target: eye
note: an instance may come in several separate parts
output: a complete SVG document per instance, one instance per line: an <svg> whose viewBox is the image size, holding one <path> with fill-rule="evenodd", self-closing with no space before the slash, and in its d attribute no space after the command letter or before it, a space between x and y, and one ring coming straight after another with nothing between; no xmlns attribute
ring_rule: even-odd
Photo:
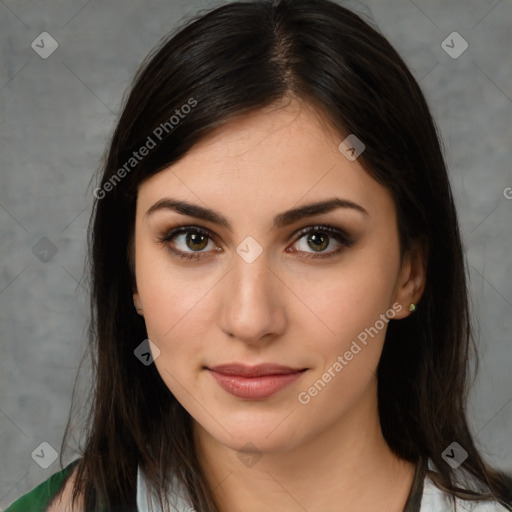
<svg viewBox="0 0 512 512"><path fill-rule="evenodd" d="M219 251L220 249L215 246L213 239L209 231L197 226L182 226L170 230L164 236L159 239L159 242L165 245L172 254L185 259L196 259L201 257L206 252L210 252L204 249Z"/></svg>
<svg viewBox="0 0 512 512"><path fill-rule="evenodd" d="M298 233L299 238L295 244L299 249L292 249L292 252L303 252L307 254L306 258L322 258L331 257L340 252L346 247L350 247L353 243L352 238L346 233L340 229L329 226L312 226L302 230ZM328 247L332 249L327 251Z"/></svg>
<svg viewBox="0 0 512 512"><path fill-rule="evenodd" d="M345 248L351 246L354 241L347 233L340 229L330 226L321 225L306 227L296 234L300 238L293 244L298 247L288 252L304 253L306 258L324 258L331 257L339 253ZM195 260L206 256L209 251L220 252L221 250L214 242L214 235L207 230L198 226L179 226L170 229L157 241L162 244L174 255L181 259Z"/></svg>

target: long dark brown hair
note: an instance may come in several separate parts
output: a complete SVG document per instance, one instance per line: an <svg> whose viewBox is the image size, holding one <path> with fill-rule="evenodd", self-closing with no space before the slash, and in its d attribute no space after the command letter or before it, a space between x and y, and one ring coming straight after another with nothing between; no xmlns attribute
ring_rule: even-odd
<svg viewBox="0 0 512 512"><path fill-rule="evenodd" d="M430 474L438 487L464 499L497 498L505 505L511 501L508 477L486 464L475 446L466 415L468 385L477 355L471 331L465 261L454 203L437 130L420 87L399 55L382 35L354 13L328 0L255 1L231 3L195 17L166 39L145 59L135 78L105 157L90 226L91 305L90 348L93 382L73 497L84 499L85 510L94 510L103 503L107 510L136 511L136 475L138 465L159 495L174 477L183 483L197 512L218 511L195 454L190 417L166 386L154 365L144 366L134 355L135 348L148 337L143 319L136 314L132 300L133 275L132 244L138 186L148 177L176 162L207 134L236 116L295 98L314 107L339 132L341 139L354 133L367 147L358 160L366 172L391 192L396 206L402 254L415 240L424 239L428 250L426 287L416 312L404 320L390 322L378 370L378 405L383 434L394 454L413 463L430 458L439 471ZM455 440L469 454L462 467L490 490L460 486L451 467L442 458L443 451ZM152 146L144 158L130 160L142 146ZM69 422L62 447L69 435Z"/></svg>

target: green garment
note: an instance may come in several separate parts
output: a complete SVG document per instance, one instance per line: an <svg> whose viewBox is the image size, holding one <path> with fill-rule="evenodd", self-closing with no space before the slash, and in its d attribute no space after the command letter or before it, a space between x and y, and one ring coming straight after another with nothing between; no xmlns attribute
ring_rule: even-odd
<svg viewBox="0 0 512 512"><path fill-rule="evenodd" d="M79 459L77 459L60 471L55 473L31 491L18 499L7 508L4 512L45 512L51 501L64 484L70 474L77 463Z"/></svg>

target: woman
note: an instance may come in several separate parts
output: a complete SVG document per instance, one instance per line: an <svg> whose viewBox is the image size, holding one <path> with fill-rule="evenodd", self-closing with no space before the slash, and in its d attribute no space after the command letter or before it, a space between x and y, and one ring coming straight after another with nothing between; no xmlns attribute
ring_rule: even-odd
<svg viewBox="0 0 512 512"><path fill-rule="evenodd" d="M509 477L487 465L476 448L466 418L467 369L472 346L463 255L454 204L435 127L419 86L388 41L356 15L327 0L282 0L232 3L195 19L157 49L139 71L111 142L91 221L92 313L91 343L96 373L89 428L83 455L7 510L185 511L422 511L473 510L480 512L512 510Z"/></svg>

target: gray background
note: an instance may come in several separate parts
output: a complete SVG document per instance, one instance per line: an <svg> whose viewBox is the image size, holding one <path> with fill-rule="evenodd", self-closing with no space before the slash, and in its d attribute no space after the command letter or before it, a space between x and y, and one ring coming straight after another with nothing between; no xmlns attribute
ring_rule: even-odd
<svg viewBox="0 0 512 512"><path fill-rule="evenodd" d="M0 316L2 356L0 360L0 510L59 469L58 460L43 470L30 455L44 441L59 451L77 367L85 344L88 315L86 290L79 284L83 271L87 223L92 201L91 178L98 167L119 111L123 95L144 55L182 18L222 2L213 0L131 1L32 1L10 0L0 2L0 138ZM373 0L365 2L378 26L404 57L426 94L441 131L466 247L477 338L482 365L470 399L470 423L484 454L498 467L512 471L511 270L511 229L512 197L511 144L512 85L510 60L512 13L512 0ZM40 57L30 45L44 30L57 40L59 47L47 60ZM440 44L455 30L470 44L461 56L453 60ZM45 236L52 242L40 241L47 254L32 248Z"/></svg>

